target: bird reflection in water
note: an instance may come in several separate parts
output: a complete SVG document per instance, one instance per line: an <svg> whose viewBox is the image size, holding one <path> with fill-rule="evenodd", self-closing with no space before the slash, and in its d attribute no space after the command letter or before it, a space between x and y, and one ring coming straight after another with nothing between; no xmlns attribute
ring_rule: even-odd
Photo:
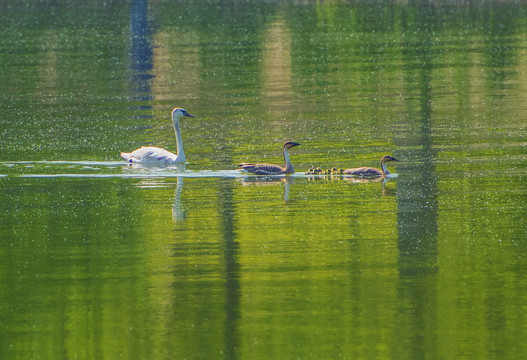
<svg viewBox="0 0 527 360"><path fill-rule="evenodd" d="M352 176L343 176L342 179L350 183L381 183L381 195L386 196L391 196L395 195L395 189L391 189L393 188L387 186L387 184L392 178L387 177L367 178L359 178Z"/></svg>
<svg viewBox="0 0 527 360"><path fill-rule="evenodd" d="M240 179L242 186L270 186L275 185L284 184L284 188L283 199L286 204L290 201L290 185L294 180L294 178L290 176L255 176L248 176Z"/></svg>
<svg viewBox="0 0 527 360"><path fill-rule="evenodd" d="M172 218L174 222L183 222L187 217L187 208L182 201L181 196L183 189L183 176L176 176L176 187L173 201L172 206ZM167 187L172 184L170 184L165 181L161 181L157 179L144 179L136 185L141 188L158 188Z"/></svg>
<svg viewBox="0 0 527 360"><path fill-rule="evenodd" d="M179 176L177 178L177 183L174 198L172 209L172 218L174 222L183 222L187 217L187 209L182 202L181 198L181 194L183 189L183 177Z"/></svg>
<svg viewBox="0 0 527 360"><path fill-rule="evenodd" d="M386 196L390 196L394 195L395 190L387 186L387 183L394 179L396 176L388 177L379 177L371 178L359 177L351 175L320 175L317 174L308 176L308 181L323 181L321 180L330 181L342 181L355 184L374 183L381 183L381 195Z"/></svg>

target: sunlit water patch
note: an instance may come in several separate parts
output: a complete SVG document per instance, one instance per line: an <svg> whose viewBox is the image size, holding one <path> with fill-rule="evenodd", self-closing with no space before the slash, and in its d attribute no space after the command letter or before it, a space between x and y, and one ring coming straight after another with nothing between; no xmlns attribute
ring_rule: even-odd
<svg viewBox="0 0 527 360"><path fill-rule="evenodd" d="M3 168L4 176L39 177L75 177L98 178L121 177L125 178L144 177L234 177L247 176L238 170L193 170L185 169L185 166L171 166L161 167L132 164L120 161L99 162L95 161L22 161L18 162L8 162L0 163L0 169Z"/></svg>
<svg viewBox="0 0 527 360"><path fill-rule="evenodd" d="M195 170L187 169L185 165L161 166L134 164L123 162L79 161L20 161L18 162L6 162L0 163L0 168L4 169L2 176L38 177L42 178L49 177L110 178L114 177L125 178L139 178L158 177L165 178L184 177L193 178L208 177L231 178L242 178L248 183L255 182L260 183L268 181L273 182L290 177L305 178L313 180L322 179L326 180L341 179L352 182L378 182L396 178L398 174L394 173L381 177L370 179L341 174L326 175L320 174L315 175L302 172L285 175L252 175L240 170Z"/></svg>

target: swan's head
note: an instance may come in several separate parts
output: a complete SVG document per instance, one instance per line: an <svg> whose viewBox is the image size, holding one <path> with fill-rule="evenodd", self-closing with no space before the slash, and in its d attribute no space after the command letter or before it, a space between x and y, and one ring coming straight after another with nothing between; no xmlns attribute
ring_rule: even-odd
<svg viewBox="0 0 527 360"><path fill-rule="evenodd" d="M302 144L291 141L286 141L283 145L283 146L285 149L289 149L296 146L300 145Z"/></svg>
<svg viewBox="0 0 527 360"><path fill-rule="evenodd" d="M385 155L381 160L381 162L385 162L384 163L392 161L400 161L395 158L387 155Z"/></svg>
<svg viewBox="0 0 527 360"><path fill-rule="evenodd" d="M172 112L172 118L175 119L181 117L181 116L194 117L194 116L188 113L185 109L179 108L175 108Z"/></svg>

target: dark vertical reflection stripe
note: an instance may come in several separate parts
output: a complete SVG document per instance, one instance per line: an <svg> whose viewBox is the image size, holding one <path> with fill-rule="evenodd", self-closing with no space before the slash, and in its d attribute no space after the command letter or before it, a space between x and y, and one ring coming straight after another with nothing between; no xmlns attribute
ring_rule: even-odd
<svg viewBox="0 0 527 360"><path fill-rule="evenodd" d="M435 344L430 341L436 337L429 333L435 329L433 324L437 319L437 290L436 292L438 214L437 191L437 177L434 164L435 154L433 147L432 112L433 91L432 74L437 54L433 39L435 25L432 6L422 5L416 8L418 22L406 28L410 41L403 43L403 48L407 93L412 95L408 101L409 107L405 138L400 145L407 148L400 158L404 158L407 162L415 164L408 175L399 177L397 189L398 221L398 247L399 251L398 266L400 281L398 292L399 311L397 328L405 327L413 329L410 336L404 336L396 341L396 349L409 358L424 358L428 352L436 353Z"/></svg>
<svg viewBox="0 0 527 360"><path fill-rule="evenodd" d="M133 0L130 7L130 47L129 52L130 64L129 62L132 91L132 100L137 101L147 101L152 100L151 89L153 62L153 55L151 33L148 23L148 0ZM151 109L151 105L138 105L136 109L143 110ZM140 118L145 118L141 114Z"/></svg>
<svg viewBox="0 0 527 360"><path fill-rule="evenodd" d="M224 338L225 340L224 359L236 359L238 354L238 344L239 340L238 327L238 323L240 316L240 286L239 275L240 267L238 257L238 243L236 239L235 212L235 202L233 193L235 184L231 179L222 179L217 183L219 184L218 199L218 209L221 219L221 229L223 236L223 249L225 272L225 329Z"/></svg>

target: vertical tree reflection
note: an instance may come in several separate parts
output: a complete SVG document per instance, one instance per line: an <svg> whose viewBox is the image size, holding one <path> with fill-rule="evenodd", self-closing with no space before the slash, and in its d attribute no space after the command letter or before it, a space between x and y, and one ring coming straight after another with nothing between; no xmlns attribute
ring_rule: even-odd
<svg viewBox="0 0 527 360"><path fill-rule="evenodd" d="M153 62L153 56L151 36L151 32L148 25L148 0L133 0L130 6L130 36L129 61L130 78L132 97L131 101L146 102L152 100L151 89ZM151 109L151 105L137 105L137 109L144 110Z"/></svg>
<svg viewBox="0 0 527 360"><path fill-rule="evenodd" d="M238 242L236 241L235 216L235 201L233 198L233 194L235 183L229 179L220 179L218 185L219 185L218 196L218 211L221 219L220 224L223 237L222 241L225 271L225 310L224 355L225 359L236 359L239 340L238 327L240 300L240 288L238 254Z"/></svg>
<svg viewBox="0 0 527 360"><path fill-rule="evenodd" d="M399 301L401 308L400 321L408 324L398 324L404 328L413 328L412 334L420 334L418 338L397 338L397 348L405 352L412 348L415 354L405 356L412 358L421 358L427 353L434 353L434 344L429 342L435 338L426 332L435 329L428 323L436 316L429 313L438 308L433 304L438 300L433 279L436 273L437 251L437 180L434 163L435 153L433 146L432 120L433 114L431 105L433 88L432 73L434 69L434 61L438 51L433 39L434 29L438 25L436 15L432 6L427 3L407 8L403 13L403 31L405 35L402 45L406 90L408 97L408 116L404 125L404 134L396 140L408 150L400 157L416 164L409 177L401 176L398 181L398 239L399 257L398 264L401 281L399 289ZM415 20L406 22L409 17Z"/></svg>

